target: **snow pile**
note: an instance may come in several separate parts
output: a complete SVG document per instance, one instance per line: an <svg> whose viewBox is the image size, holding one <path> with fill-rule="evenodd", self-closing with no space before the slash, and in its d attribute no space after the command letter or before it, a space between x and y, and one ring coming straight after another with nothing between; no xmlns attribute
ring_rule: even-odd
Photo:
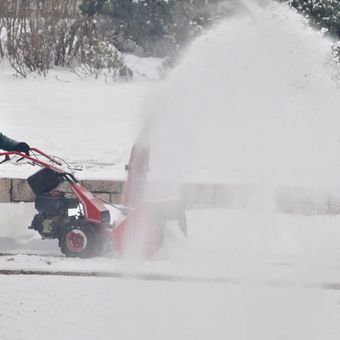
<svg viewBox="0 0 340 340"><path fill-rule="evenodd" d="M149 136L152 151L151 176L158 181L237 183L264 186L269 200L278 186L300 186L339 189L340 157L340 120L339 115L340 93L332 79L333 68L329 63L329 55L332 43L307 26L303 19L284 5L269 2L262 7L253 3L243 5L235 16L227 20L193 43L180 64L162 85L157 94L153 93L145 110L148 114L144 134Z"/></svg>

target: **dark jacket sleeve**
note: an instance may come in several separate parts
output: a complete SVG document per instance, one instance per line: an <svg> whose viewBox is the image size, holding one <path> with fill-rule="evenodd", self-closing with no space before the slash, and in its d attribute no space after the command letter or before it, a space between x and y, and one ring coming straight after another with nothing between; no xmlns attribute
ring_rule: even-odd
<svg viewBox="0 0 340 340"><path fill-rule="evenodd" d="M15 151L17 146L18 142L4 135L0 132L0 149L6 150L7 151Z"/></svg>

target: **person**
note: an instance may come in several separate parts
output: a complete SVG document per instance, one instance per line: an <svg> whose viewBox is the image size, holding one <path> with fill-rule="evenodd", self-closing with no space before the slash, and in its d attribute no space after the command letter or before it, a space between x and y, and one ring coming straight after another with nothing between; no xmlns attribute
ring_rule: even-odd
<svg viewBox="0 0 340 340"><path fill-rule="evenodd" d="M2 149L6 151L16 151L24 153L27 155L29 155L30 147L26 142L19 142L8 137L0 132L0 149Z"/></svg>

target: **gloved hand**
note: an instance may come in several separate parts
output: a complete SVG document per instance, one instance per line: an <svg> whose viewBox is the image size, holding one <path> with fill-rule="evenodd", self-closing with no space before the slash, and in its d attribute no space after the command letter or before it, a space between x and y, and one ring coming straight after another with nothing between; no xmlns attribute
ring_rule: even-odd
<svg viewBox="0 0 340 340"><path fill-rule="evenodd" d="M17 143L16 147L16 151L24 153L27 155L29 155L30 147L27 143L23 142L18 142L20 143Z"/></svg>

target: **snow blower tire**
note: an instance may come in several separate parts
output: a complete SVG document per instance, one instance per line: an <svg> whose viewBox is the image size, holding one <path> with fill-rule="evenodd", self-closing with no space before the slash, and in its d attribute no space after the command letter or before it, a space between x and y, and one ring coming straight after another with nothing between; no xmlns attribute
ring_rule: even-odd
<svg viewBox="0 0 340 340"><path fill-rule="evenodd" d="M101 252L102 248L102 243L99 238L98 232L96 231L95 227L90 224L85 224L77 225L73 224L66 227L64 232L59 239L59 246L62 253L69 257L89 258L92 257L99 256Z"/></svg>

